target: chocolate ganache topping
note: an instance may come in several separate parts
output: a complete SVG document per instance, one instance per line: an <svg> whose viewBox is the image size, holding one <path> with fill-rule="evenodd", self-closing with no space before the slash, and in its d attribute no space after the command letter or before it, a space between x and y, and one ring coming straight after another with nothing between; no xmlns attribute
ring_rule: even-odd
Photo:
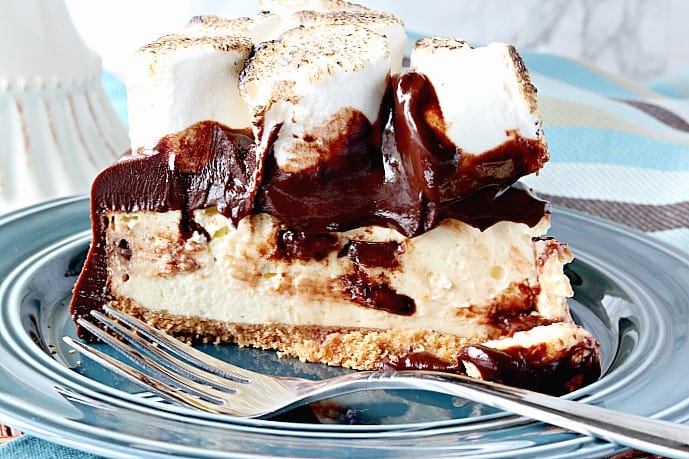
<svg viewBox="0 0 689 459"><path fill-rule="evenodd" d="M339 141L329 143L327 153L318 164L296 172L287 172L278 168L270 147L260 156L251 132L231 129L212 121L204 121L161 139L151 154L141 155L126 154L121 160L103 171L94 181L91 192L92 246L81 276L75 287L71 310L75 318L106 303L107 285L105 233L108 226L107 211L181 211L180 238L187 238L196 233L208 237L203 228L194 221L193 211L214 206L236 226L241 219L252 213L268 213L279 219L287 229L275 243L286 258L323 258L333 243L331 232L349 230L366 224L394 228L407 237L413 237L434 228L445 218L457 219L482 230L502 220L534 225L550 210L549 203L539 199L517 180L526 173L537 171L547 159L547 151L538 152L532 142L518 136L484 155L468 157L442 135L442 114L432 85L423 75L410 71L391 79L376 122L372 123L362 114L354 110L345 130L339 133ZM367 280L363 274L345 281L345 290L361 304L405 314L413 313L413 303L380 285L363 292ZM367 254L375 253L380 263L392 262L380 254L382 247L354 247L349 257L358 256L356 263L365 264ZM386 303L391 297L395 306Z"/></svg>

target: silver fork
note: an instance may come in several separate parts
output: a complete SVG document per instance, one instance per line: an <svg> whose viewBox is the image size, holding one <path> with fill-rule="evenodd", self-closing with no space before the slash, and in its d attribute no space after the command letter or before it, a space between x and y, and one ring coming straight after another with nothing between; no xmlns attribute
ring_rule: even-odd
<svg viewBox="0 0 689 459"><path fill-rule="evenodd" d="M689 426L620 412L597 406L453 374L423 371L378 372L362 371L317 381L291 377L276 377L244 369L214 358L193 348L125 313L105 306L105 312L115 320L98 311L92 311L91 316L102 324L102 328L83 318L78 323L114 349L145 369L145 373L84 343L66 336L62 339L85 356L165 398L203 411L241 417L261 417L278 413L305 403L361 390L384 389L413 389L447 394L471 400L583 434L663 456L689 458Z"/></svg>

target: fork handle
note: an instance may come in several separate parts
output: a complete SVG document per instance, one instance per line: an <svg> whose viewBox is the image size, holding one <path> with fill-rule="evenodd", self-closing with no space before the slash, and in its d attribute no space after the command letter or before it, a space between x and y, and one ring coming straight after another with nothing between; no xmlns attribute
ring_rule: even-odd
<svg viewBox="0 0 689 459"><path fill-rule="evenodd" d="M625 413L582 402L574 401L490 382L477 380L460 375L422 371L400 371L398 372L372 372L368 374L369 380L378 380L384 384L388 382L399 388L417 389L443 393L464 398L573 431L644 451L669 457L689 458L689 426Z"/></svg>

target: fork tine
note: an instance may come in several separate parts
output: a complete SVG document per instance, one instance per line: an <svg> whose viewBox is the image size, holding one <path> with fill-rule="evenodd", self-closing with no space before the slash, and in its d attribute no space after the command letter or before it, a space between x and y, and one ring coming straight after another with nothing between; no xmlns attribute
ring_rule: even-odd
<svg viewBox="0 0 689 459"><path fill-rule="evenodd" d="M90 346L75 340L68 336L63 336L63 341L74 349L78 351L84 356L92 360L110 370L128 379L146 389L156 394L161 396L166 400L170 400L181 406L191 406L198 409L204 410L208 410L208 403L203 401L199 398L192 396L150 376Z"/></svg>
<svg viewBox="0 0 689 459"><path fill-rule="evenodd" d="M111 347L155 375L157 377L164 380L163 382L176 389L186 392L190 395L197 397L203 401L216 405L223 405L225 401L224 397L227 393L197 382L177 373L162 365L133 348L124 342L117 339L100 328L82 317L79 320L79 324ZM149 381L153 378L147 377Z"/></svg>
<svg viewBox="0 0 689 459"><path fill-rule="evenodd" d="M109 306L105 305L104 310L107 314L126 324L137 332L143 335L156 345L162 347L180 358L210 373L216 374L221 377L246 382L262 378L264 375L231 364L222 360L217 359L194 348L185 344L165 333L152 327L131 315L115 309Z"/></svg>
<svg viewBox="0 0 689 459"><path fill-rule="evenodd" d="M114 334L126 340L126 342L135 347L142 355L146 355L154 359L159 363L177 374L179 374L200 384L207 385L224 392L230 391L232 392L236 391L236 385L230 381L246 384L246 380L235 377L231 379L222 378L213 373L206 372L205 370L194 367L185 362L178 359L171 355L166 353L158 347L144 340L141 336L134 333L122 324L114 321L97 311L91 311L91 315Z"/></svg>

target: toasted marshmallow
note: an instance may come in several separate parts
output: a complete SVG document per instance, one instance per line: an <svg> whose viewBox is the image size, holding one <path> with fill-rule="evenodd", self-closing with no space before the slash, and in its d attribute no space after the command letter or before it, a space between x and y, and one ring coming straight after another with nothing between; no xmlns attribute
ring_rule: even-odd
<svg viewBox="0 0 689 459"><path fill-rule="evenodd" d="M391 74L399 73L404 55L404 50L407 39L403 22L392 14L385 12L370 10L361 11L357 10L328 12L320 12L309 10L296 12L292 16L295 22L305 25L326 24L352 24L367 28L387 38L391 53Z"/></svg>
<svg viewBox="0 0 689 459"><path fill-rule="evenodd" d="M213 120L232 128L250 128L250 113L238 91L238 77L253 49L252 41L244 37L191 37L170 34L138 50L130 60L126 78L131 146L133 152L152 148L165 135L179 131L199 121Z"/></svg>
<svg viewBox="0 0 689 459"><path fill-rule="evenodd" d="M259 0L259 9L271 12L286 17L291 16L293 12L308 10L322 12L347 11L364 11L369 10L365 6L341 0Z"/></svg>
<svg viewBox="0 0 689 459"><path fill-rule="evenodd" d="M465 153L477 155L497 147L516 136L533 140L543 139L543 149L545 146L536 101L536 92L521 58L513 46L502 43L492 43L484 47L476 48L464 41L451 38L426 38L416 42L410 57L410 65L413 70L425 74L433 85L437 95L445 124L446 136Z"/></svg>
<svg viewBox="0 0 689 459"><path fill-rule="evenodd" d="M386 38L362 27L351 25L318 25L298 28L285 32L279 41L263 43L252 56L240 78L240 91L253 113L253 123L259 154L265 153L272 139L273 152L278 167L290 173L316 165L328 151L324 146L337 139L352 112L361 112L372 124L377 121L390 72L390 50Z"/></svg>
<svg viewBox="0 0 689 459"><path fill-rule="evenodd" d="M282 32L281 21L280 16L264 11L252 17L233 18L231 19L219 17L215 15L201 15L193 17L186 26L184 33L190 36L220 36L227 35L248 37L256 44L278 38Z"/></svg>

